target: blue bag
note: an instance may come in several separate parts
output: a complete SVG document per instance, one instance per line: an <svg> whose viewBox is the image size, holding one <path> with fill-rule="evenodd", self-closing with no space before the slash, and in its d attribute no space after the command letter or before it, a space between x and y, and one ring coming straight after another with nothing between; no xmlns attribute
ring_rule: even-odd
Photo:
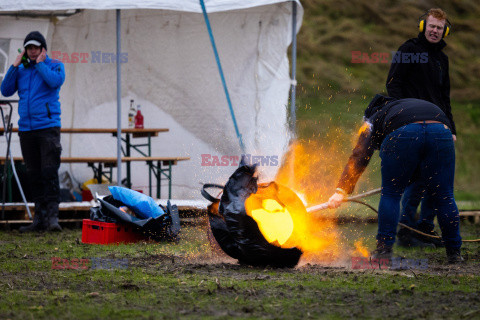
<svg viewBox="0 0 480 320"><path fill-rule="evenodd" d="M163 209L154 201L154 199L142 193L126 188L114 186L107 187L112 195L114 199L122 202L139 216L143 218L157 218L165 213Z"/></svg>

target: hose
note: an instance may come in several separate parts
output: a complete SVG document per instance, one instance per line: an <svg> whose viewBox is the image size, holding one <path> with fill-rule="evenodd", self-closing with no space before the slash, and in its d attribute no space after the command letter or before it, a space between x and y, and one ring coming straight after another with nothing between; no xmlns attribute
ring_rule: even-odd
<svg viewBox="0 0 480 320"><path fill-rule="evenodd" d="M423 236L435 239L443 239L439 236L437 236L425 233L418 230L409 226L399 222L398 225L402 227L406 228L414 232ZM361 204L366 206L378 214L378 210L366 203L358 200L353 199L348 199L344 201L347 202L352 202ZM480 239L464 240L462 238L462 242L480 242Z"/></svg>

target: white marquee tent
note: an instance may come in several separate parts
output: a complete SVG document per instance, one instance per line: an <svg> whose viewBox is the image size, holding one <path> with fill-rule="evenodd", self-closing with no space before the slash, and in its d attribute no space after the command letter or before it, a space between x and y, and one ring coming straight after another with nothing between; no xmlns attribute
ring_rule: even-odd
<svg viewBox="0 0 480 320"><path fill-rule="evenodd" d="M173 197L179 199L200 199L200 183L210 182L223 184L234 170L234 166L202 166L202 154L235 156L241 153L199 1L195 0L145 0L135 1L51 0L47 1L19 0L4 0L0 5L0 40L9 39L7 67L12 63L25 35L31 30L39 30L47 36L50 57L55 50L68 55L87 53L84 63L66 63L66 81L61 90L62 116L62 127L117 127L117 85L116 64L108 58L116 52L116 9L121 9L121 51L126 60L121 66L121 127L127 127L127 113L131 98L142 107L145 127L170 128L169 132L152 139L152 156L189 156L191 160L179 163L173 170ZM277 156L280 163L290 138L287 121L289 88L291 84L287 51L292 39L292 2L281 0L207 0L205 3L239 129L248 155ZM62 138L63 156L117 156L117 145L110 135L63 134ZM147 167L141 162L133 166L133 188L146 190L148 184ZM62 164L61 170L69 170L76 180L82 182L92 177L91 170L82 164ZM261 166L261 179L272 180L278 169L278 165ZM44 17L52 13L70 13L74 9L85 9L62 19ZM301 26L303 10L297 1L296 31ZM13 155L20 155L18 141L13 140ZM92 56L101 51L103 59L98 60ZM164 187L162 196L166 196Z"/></svg>

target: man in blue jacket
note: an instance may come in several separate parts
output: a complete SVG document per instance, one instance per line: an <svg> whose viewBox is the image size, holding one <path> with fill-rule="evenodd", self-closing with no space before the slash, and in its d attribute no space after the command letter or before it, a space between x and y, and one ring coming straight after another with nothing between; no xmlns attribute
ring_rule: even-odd
<svg viewBox="0 0 480 320"><path fill-rule="evenodd" d="M59 97L60 88L65 79L64 64L57 60L53 60L46 55L47 46L45 39L39 31L33 31L28 34L24 41L24 49L16 59L8 71L0 87L2 95L8 97L18 92L19 100L18 110L20 118L18 122L21 147L33 200L35 204L35 214L33 223L28 226L19 228L21 232L34 231L62 231L58 221L58 215L60 193L58 173L60 162L61 146L60 142L61 112Z"/></svg>

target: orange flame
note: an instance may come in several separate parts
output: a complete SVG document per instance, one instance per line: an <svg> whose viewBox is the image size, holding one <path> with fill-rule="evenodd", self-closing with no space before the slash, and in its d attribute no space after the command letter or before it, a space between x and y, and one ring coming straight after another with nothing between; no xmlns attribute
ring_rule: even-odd
<svg viewBox="0 0 480 320"><path fill-rule="evenodd" d="M355 241L354 245L355 247L355 251L353 255L360 255L363 257L369 257L369 252L367 248L363 245L363 239L358 239L360 240Z"/></svg>
<svg viewBox="0 0 480 320"><path fill-rule="evenodd" d="M247 214L255 220L266 240L270 243L283 248L289 248L296 247L300 249L304 252L304 256L315 255L329 256L329 260L334 256L339 242L337 238L337 233L333 220L327 221L319 221L313 218L313 216L307 213L304 205L298 196L290 189L273 182L267 185L259 185L257 193L253 194L246 200L245 205Z"/></svg>
<svg viewBox="0 0 480 320"><path fill-rule="evenodd" d="M294 225L293 220L288 209L280 205L276 200L270 199L266 199L262 201L262 208L252 210L251 213L252 218L256 221L261 232L269 243L273 243L277 242L281 247L289 239L293 231Z"/></svg>
<svg viewBox="0 0 480 320"><path fill-rule="evenodd" d="M335 187L351 152L351 145L355 145L358 135L348 136L339 129L326 133L327 139L323 139L321 143L317 141L297 141L292 144L278 173L275 181L290 188L305 199L304 205L308 206L326 202L330 196L334 193ZM298 215L295 219L294 232L288 243L293 243L304 252L303 258L313 262L317 261L330 262L339 259L341 254L346 254L346 250L342 252L340 233L337 226L335 212L331 210L326 210L322 214L322 219L316 218L311 214L306 213ZM369 128L367 123L357 132L360 134ZM337 141L346 141L346 145L340 146Z"/></svg>
<svg viewBox="0 0 480 320"><path fill-rule="evenodd" d="M323 219L316 219L313 215L306 212L305 205L322 203L326 201L331 194L343 168L340 159L345 159L346 157L337 146L333 145L326 147L321 146L316 142L311 141L301 143L297 142L292 144L283 164L278 173L275 181L294 190L297 194L301 194L305 202L302 206L302 214L298 214L295 221L294 234L290 240L304 252L303 258L309 261L333 261L338 258L341 250L340 245L340 238L335 219L331 212L326 211Z"/></svg>
<svg viewBox="0 0 480 320"><path fill-rule="evenodd" d="M358 131L358 136L359 136L364 132L367 130L369 130L371 126L369 123L365 122L363 124Z"/></svg>

